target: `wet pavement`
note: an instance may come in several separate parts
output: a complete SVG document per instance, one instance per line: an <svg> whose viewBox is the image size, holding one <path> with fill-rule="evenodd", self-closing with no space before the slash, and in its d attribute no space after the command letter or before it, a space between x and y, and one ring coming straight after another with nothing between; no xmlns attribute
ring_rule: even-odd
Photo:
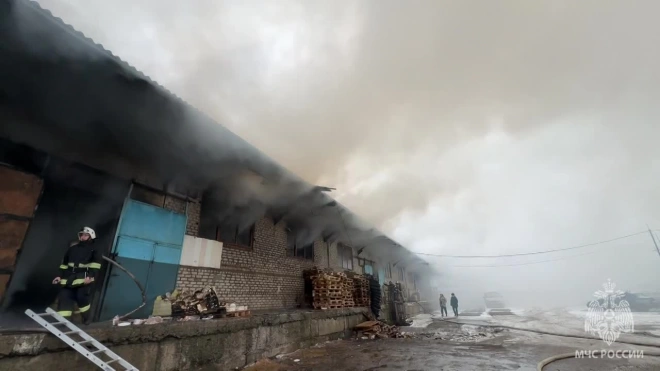
<svg viewBox="0 0 660 371"><path fill-rule="evenodd" d="M417 336L411 339L349 340L330 342L260 362L245 369L251 371L337 371L404 370L410 371L433 370L481 371L498 370L536 370L538 362L551 356L563 353L573 353L577 350L602 349L606 348L601 341L577 339L512 330L481 327L477 324L461 325L435 320L423 328L403 328L404 331L414 332ZM660 370L660 358L648 356L643 359L571 359L556 362L546 367L543 371L583 371L592 370L643 371ZM630 346L614 343L610 349L633 349L651 351L652 348Z"/></svg>

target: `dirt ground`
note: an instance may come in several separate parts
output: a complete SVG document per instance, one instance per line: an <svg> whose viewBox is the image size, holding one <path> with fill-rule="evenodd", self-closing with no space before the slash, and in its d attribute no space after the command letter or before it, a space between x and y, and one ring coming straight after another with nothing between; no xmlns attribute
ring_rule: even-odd
<svg viewBox="0 0 660 371"><path fill-rule="evenodd" d="M582 349L603 349L603 342L542 335L518 331L485 329L473 326L466 327L444 322L435 322L423 329L408 329L417 332L417 336L411 339L353 340L336 341L322 344L268 360L264 360L245 369L247 371L343 371L398 370L412 371L433 370L487 371L492 370L535 370L539 361L556 354L572 352ZM631 371L645 371L660 370L660 358L648 356L643 359L626 360L622 359L569 359L556 362L546 367L543 371L599 371L604 370ZM630 347L621 344L616 349L651 349Z"/></svg>

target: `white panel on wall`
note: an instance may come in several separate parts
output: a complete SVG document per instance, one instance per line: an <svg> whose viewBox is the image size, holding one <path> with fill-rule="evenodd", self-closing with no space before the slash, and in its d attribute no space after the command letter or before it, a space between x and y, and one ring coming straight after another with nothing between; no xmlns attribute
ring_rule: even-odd
<svg viewBox="0 0 660 371"><path fill-rule="evenodd" d="M186 235L184 239L180 265L199 267L220 268L222 252L222 242L200 238L192 236Z"/></svg>

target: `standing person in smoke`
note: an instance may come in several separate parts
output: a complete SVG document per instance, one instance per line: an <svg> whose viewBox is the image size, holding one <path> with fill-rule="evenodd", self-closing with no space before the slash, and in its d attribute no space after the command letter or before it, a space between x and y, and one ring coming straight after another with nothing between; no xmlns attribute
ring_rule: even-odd
<svg viewBox="0 0 660 371"><path fill-rule="evenodd" d="M452 293L451 296L450 303L452 307L455 317L459 316L458 315L458 300L454 293Z"/></svg>
<svg viewBox="0 0 660 371"><path fill-rule="evenodd" d="M94 230L88 227L84 227L78 234L78 242L71 244L60 265L60 275L53 280L52 283L61 286L57 306L58 314L68 319L72 317L76 303L84 324L89 324L90 321L91 297L92 288L95 281L101 268L101 254L94 245L96 234Z"/></svg>
<svg viewBox="0 0 660 371"><path fill-rule="evenodd" d="M446 296L445 298L443 294L440 294L439 301L440 302L441 314L442 317L448 316L447 309L447 301Z"/></svg>

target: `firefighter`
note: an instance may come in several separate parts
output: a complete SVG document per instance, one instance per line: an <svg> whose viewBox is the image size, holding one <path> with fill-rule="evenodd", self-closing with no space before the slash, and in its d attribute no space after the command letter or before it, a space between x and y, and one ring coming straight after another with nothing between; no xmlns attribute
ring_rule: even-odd
<svg viewBox="0 0 660 371"><path fill-rule="evenodd" d="M88 227L84 227L78 234L78 242L72 244L65 255L60 266L60 276L56 277L52 282L54 284L59 284L61 288L58 297L58 313L64 317L69 319L73 314L76 303L84 324L89 324L90 320L91 295L94 281L98 278L101 266L101 254L95 247L94 242L96 238L96 234L94 230Z"/></svg>

